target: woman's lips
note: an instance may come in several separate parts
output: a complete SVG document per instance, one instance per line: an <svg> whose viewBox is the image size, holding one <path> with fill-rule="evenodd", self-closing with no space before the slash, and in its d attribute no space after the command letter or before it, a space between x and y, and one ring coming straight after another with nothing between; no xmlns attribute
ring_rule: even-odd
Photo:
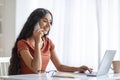
<svg viewBox="0 0 120 80"><path fill-rule="evenodd" d="M43 33L46 34L47 34L48 30L44 30Z"/></svg>

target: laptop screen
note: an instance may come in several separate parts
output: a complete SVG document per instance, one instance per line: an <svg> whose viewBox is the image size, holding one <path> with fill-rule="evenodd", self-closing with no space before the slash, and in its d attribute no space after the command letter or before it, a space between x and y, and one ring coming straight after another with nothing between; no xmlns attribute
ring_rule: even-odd
<svg viewBox="0 0 120 80"><path fill-rule="evenodd" d="M99 68L98 71L97 75L103 75L107 73L108 73L109 70L113 59L115 55L116 51L117 50L106 50L105 54L102 60Z"/></svg>

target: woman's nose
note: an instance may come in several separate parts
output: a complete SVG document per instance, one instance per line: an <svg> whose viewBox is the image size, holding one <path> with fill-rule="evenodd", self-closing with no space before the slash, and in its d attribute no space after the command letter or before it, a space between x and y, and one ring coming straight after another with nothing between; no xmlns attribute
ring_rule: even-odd
<svg viewBox="0 0 120 80"><path fill-rule="evenodd" d="M50 22L48 22L47 25L49 28L51 26Z"/></svg>

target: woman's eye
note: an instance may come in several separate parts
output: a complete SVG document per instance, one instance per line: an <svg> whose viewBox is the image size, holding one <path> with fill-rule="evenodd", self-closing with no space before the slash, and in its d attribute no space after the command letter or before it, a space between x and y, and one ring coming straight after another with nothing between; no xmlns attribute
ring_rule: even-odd
<svg viewBox="0 0 120 80"><path fill-rule="evenodd" d="M43 22L48 22L45 20L43 20Z"/></svg>

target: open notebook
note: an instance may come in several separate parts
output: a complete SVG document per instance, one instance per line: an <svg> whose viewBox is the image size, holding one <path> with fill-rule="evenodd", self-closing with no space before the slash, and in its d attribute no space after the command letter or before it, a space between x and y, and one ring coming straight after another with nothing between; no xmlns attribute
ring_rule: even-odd
<svg viewBox="0 0 120 80"><path fill-rule="evenodd" d="M106 50L106 51L103 58L98 70L98 72L86 73L87 76L99 76L107 74L110 68L111 64L116 52L116 50Z"/></svg>
<svg viewBox="0 0 120 80"><path fill-rule="evenodd" d="M83 74L79 74L67 72L56 72L56 74L55 74L51 77L56 77L69 78L76 78L80 77L84 77L87 76Z"/></svg>

